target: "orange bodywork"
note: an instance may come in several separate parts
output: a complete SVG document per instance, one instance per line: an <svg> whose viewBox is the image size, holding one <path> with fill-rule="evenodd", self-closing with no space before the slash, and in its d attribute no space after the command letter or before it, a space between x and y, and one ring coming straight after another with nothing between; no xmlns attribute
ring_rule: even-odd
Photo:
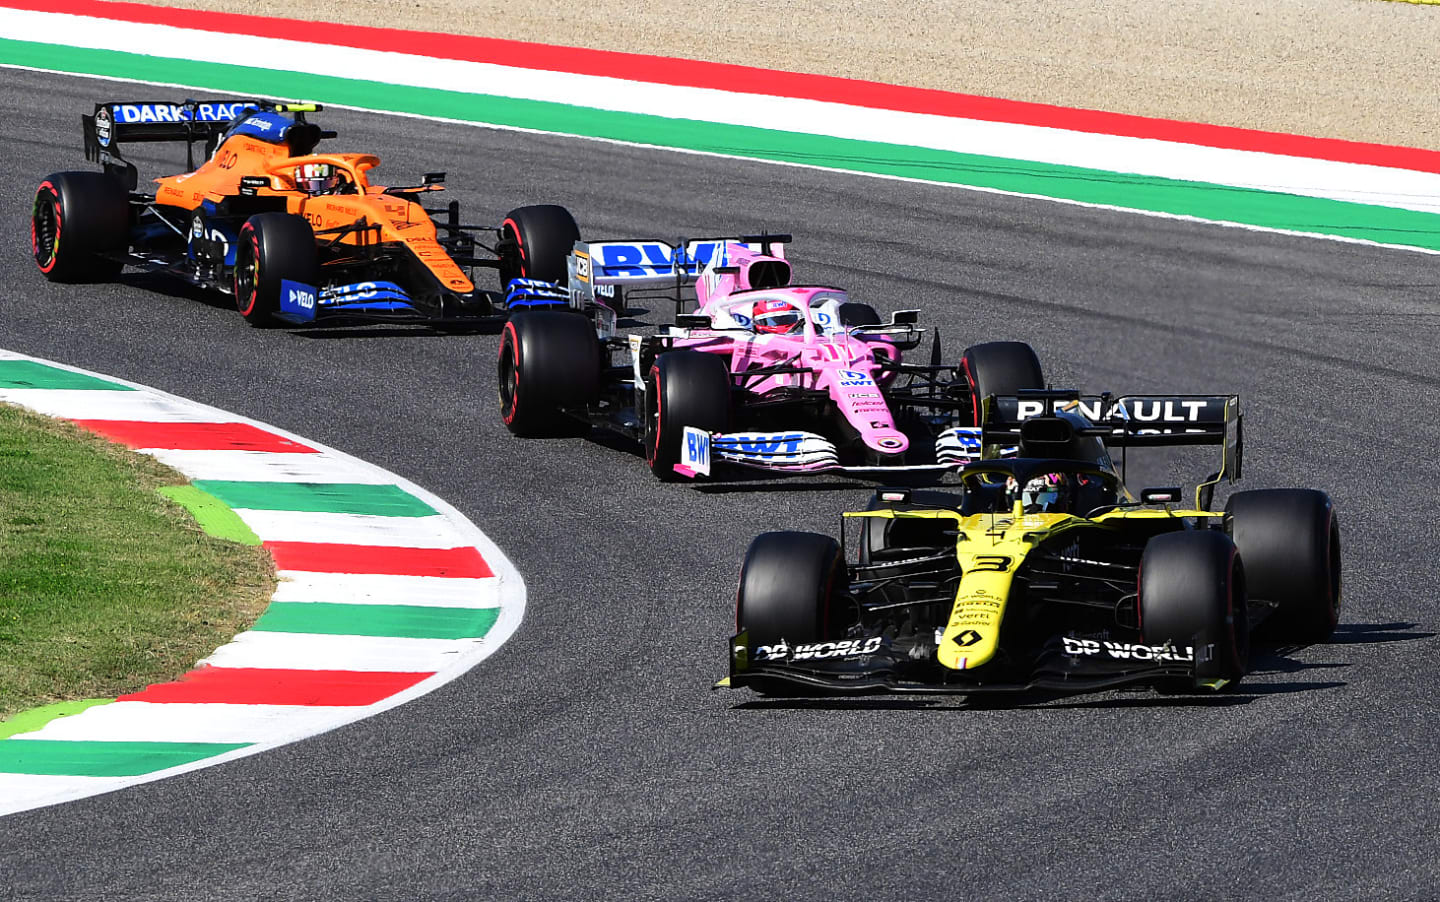
<svg viewBox="0 0 1440 902"><path fill-rule="evenodd" d="M420 204L406 196L386 193L383 186L370 185L367 173L381 162L372 154L317 154L291 156L286 145L271 143L243 135L230 135L205 164L193 172L156 179L156 203L192 211L207 200L217 203L240 194L240 178L250 176L268 176L271 185L253 190L256 197L285 197L287 211L307 219L322 246L332 243L359 247L397 243L406 245L446 288L462 294L474 291L474 285L438 242L435 225ZM342 186L335 194L311 195L295 186L294 169L307 163L330 163L341 176ZM358 224L366 227L346 232L340 231ZM442 190L438 184L420 190Z"/></svg>

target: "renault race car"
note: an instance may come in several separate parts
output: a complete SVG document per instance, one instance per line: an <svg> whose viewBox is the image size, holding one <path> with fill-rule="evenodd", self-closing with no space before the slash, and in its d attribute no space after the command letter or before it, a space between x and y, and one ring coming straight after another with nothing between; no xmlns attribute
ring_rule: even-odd
<svg viewBox="0 0 1440 902"><path fill-rule="evenodd" d="M650 468L661 480L706 477L725 465L794 474L835 471L936 476L980 455L977 398L1044 386L1041 366L1033 350L1022 342L992 342L968 347L958 365L942 365L939 335L934 336L928 365L906 362L902 356L924 340L916 311L901 311L883 324L874 308L833 287L793 284L783 249L789 235L705 239L673 244L656 240L577 242L569 258L567 295L575 312L514 313L503 331L497 370L502 418L513 433L539 435L576 420L641 441ZM676 304L676 322L652 334L617 334L617 316L645 291L661 292Z"/></svg>
<svg viewBox="0 0 1440 902"><path fill-rule="evenodd" d="M252 325L306 325L326 320L412 322L459 327L491 314L513 294L526 295L529 281L565 282L565 256L579 234L572 216L561 206L539 205L512 210L498 229L462 224L457 202L440 211L425 208L421 199L443 188L444 173L428 173L420 185L394 188L371 184L369 175L381 162L372 154L315 152L320 141L336 136L305 120L320 105L278 103L254 98L178 102L106 102L81 118L87 159L101 163L104 171L65 171L45 177L36 191L32 215L32 248L40 272L55 282L98 281L116 278L124 265L171 273L197 286L232 295L242 316ZM154 193L137 193L138 169L121 154L130 144L183 141L187 154L187 172L155 179ZM504 296L475 287L475 268L497 268ZM204 163L195 166L195 145L203 146Z"/></svg>
<svg viewBox="0 0 1440 902"><path fill-rule="evenodd" d="M1212 503L1215 486L1240 477L1242 448L1239 402L1236 396L1081 397L1073 393L1036 392L994 401L983 435L985 457L964 467L960 495L881 489L866 511L844 514L860 524L857 559L849 564L842 542L816 533L772 532L757 536L745 555L736 602L737 631L729 646L730 674L720 685L779 695L820 690L967 694L1042 689L1067 693L1138 684L1169 692L1207 691L1233 685L1247 672L1252 628L1281 643L1323 643L1337 626L1341 600L1340 534L1335 509L1326 493L1305 488L1234 492L1220 511ZM1220 468L1197 486L1194 508L1183 506L1178 486L1129 493L1108 449L1213 443L1222 446ZM996 449L1014 443L1019 456L997 458Z"/></svg>

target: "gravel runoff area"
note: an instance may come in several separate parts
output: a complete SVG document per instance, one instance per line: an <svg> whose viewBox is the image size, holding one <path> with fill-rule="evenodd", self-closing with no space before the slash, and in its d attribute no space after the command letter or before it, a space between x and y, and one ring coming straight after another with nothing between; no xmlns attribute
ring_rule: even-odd
<svg viewBox="0 0 1440 902"><path fill-rule="evenodd" d="M1373 0L898 0L732 0L720 5L688 6L642 0L524 0L245 0L174 0L168 5L485 36L700 59L874 80L1011 99L1311 135L1440 149L1440 118L1435 115L1433 87L1440 83L1440 6Z"/></svg>

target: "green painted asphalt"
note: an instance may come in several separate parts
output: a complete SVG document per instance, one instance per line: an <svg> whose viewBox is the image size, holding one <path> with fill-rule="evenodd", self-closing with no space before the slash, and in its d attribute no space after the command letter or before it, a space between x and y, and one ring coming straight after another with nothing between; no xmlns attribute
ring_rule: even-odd
<svg viewBox="0 0 1440 902"><path fill-rule="evenodd" d="M563 104L385 84L379 82L146 56L118 51L84 49L0 39L0 63L79 74L188 85L246 96L294 97L359 108L608 139L855 172L886 175L1297 232L1329 235L1440 251L1440 215L1197 182L1173 180L874 142L639 114L613 112Z"/></svg>
<svg viewBox="0 0 1440 902"><path fill-rule="evenodd" d="M292 602L272 602L251 629L258 631L317 634L448 639L478 638L486 634L498 619L499 608L453 608L422 606Z"/></svg>
<svg viewBox="0 0 1440 902"><path fill-rule="evenodd" d="M395 485L352 484L346 483L294 483L223 480L195 480L195 486L233 508L239 509L358 514L395 517L425 517L439 514L434 508Z"/></svg>
<svg viewBox="0 0 1440 902"><path fill-rule="evenodd" d="M110 777L137 776L193 762L245 747L251 743L202 743L130 741L84 741L8 739L0 741L0 773Z"/></svg>
<svg viewBox="0 0 1440 902"><path fill-rule="evenodd" d="M28 360L0 360L0 388L133 391L133 388L101 378L71 371Z"/></svg>

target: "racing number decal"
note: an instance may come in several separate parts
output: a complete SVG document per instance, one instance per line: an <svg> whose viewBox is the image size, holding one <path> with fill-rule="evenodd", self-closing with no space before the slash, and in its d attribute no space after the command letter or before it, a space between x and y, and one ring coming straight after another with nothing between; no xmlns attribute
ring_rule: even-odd
<svg viewBox="0 0 1440 902"><path fill-rule="evenodd" d="M218 168L225 170L232 169L238 161L238 154L232 150L225 150L219 157L217 163Z"/></svg>
<svg viewBox="0 0 1440 902"><path fill-rule="evenodd" d="M977 555L974 559L975 563L970 572L982 571L987 572L1004 572L1008 570L1012 561L1011 557L1004 555Z"/></svg>

